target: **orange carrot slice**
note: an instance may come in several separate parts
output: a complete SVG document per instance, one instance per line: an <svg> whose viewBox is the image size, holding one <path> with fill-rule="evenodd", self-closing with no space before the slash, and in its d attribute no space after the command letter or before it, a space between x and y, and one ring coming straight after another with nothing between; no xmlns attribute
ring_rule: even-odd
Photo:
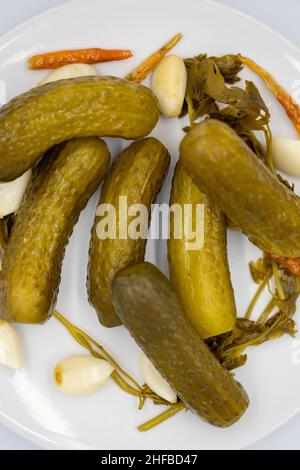
<svg viewBox="0 0 300 470"><path fill-rule="evenodd" d="M183 37L181 33L179 33L172 38L164 45L159 49L152 54L136 68L124 78L139 83L145 79L154 68L161 60Z"/></svg>

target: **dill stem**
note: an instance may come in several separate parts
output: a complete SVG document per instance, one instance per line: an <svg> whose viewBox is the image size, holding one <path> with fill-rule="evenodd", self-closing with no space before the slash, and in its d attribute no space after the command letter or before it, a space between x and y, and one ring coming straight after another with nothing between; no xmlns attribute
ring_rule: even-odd
<svg viewBox="0 0 300 470"><path fill-rule="evenodd" d="M256 323L259 325L265 323L273 309L274 309L275 305L274 299L271 299L261 314Z"/></svg>
<svg viewBox="0 0 300 470"><path fill-rule="evenodd" d="M278 265L273 260L272 262L272 266L274 277L277 293L279 297L280 300L285 300L285 295L283 287L281 281L279 273Z"/></svg>
<svg viewBox="0 0 300 470"><path fill-rule="evenodd" d="M139 410L142 410L144 406L145 402L145 398L143 396L141 399L140 397L139 406Z"/></svg>
<svg viewBox="0 0 300 470"><path fill-rule="evenodd" d="M272 152L273 138L269 123L268 125L267 123L266 128L263 128L263 131L265 135L265 137L267 148L267 165L273 173L275 173L275 169L274 164L272 157Z"/></svg>
<svg viewBox="0 0 300 470"><path fill-rule="evenodd" d="M266 339L268 338L266 337L270 336L270 333L279 325L281 320L280 317L278 317L271 327L267 329L266 330L262 335L261 337L263 340Z"/></svg>
<svg viewBox="0 0 300 470"><path fill-rule="evenodd" d="M160 424L166 420L172 417L185 408L184 403L183 405L182 401L171 406L167 410L143 424L139 426L138 425L138 430L142 432L143 432L147 431Z"/></svg>
<svg viewBox="0 0 300 470"><path fill-rule="evenodd" d="M268 270L268 271L262 283L261 283L254 296L250 303L250 304L245 314L244 318L246 319L250 319L251 316L260 296L268 283L272 276L272 274L271 270Z"/></svg>
<svg viewBox="0 0 300 470"><path fill-rule="evenodd" d="M125 377L139 390L142 391L142 387L138 384L136 380L120 367L119 365L107 351L92 338L87 334L81 331L80 329L73 325L57 311L55 310L54 315L69 331L77 341L83 343L83 341L78 341L78 336L83 339L86 345L82 346L86 348L93 354L93 350L88 343L89 342L102 352L106 357L109 362Z"/></svg>
<svg viewBox="0 0 300 470"><path fill-rule="evenodd" d="M87 335L86 336L93 345L101 350L106 356L108 360L118 371L121 374L129 380L132 384L133 385L140 390L142 390L142 388L134 378L132 377L123 369L120 366L107 351L94 340Z"/></svg>
<svg viewBox="0 0 300 470"><path fill-rule="evenodd" d="M160 397L148 388L145 388L139 385L137 381L126 372L119 365L105 349L87 334L72 324L56 310L53 315L68 331L75 340L79 344L90 352L90 354L97 358L106 360L115 367L115 369L111 376L117 386L127 393L139 399L139 409L143 409L142 408L146 399L151 399L154 404L169 406L169 402ZM101 352L97 352L94 347L100 351Z"/></svg>
<svg viewBox="0 0 300 470"><path fill-rule="evenodd" d="M150 73L168 52L175 47L182 38L183 37L181 33L179 33L172 37L169 41L156 51L148 57L139 65L131 72L125 77L128 80L130 80L136 83L141 83Z"/></svg>
<svg viewBox="0 0 300 470"><path fill-rule="evenodd" d="M104 348L86 334L79 329L73 325L66 319L56 310L54 313L55 318L63 324L71 334L77 342L90 352L93 356L98 358L103 359L107 358L111 364L117 369L112 373L112 377L115 382L121 389L127 393L135 396L140 398L143 393L142 388L131 376L122 369L120 367L117 363L104 349ZM102 352L105 354L103 355L99 354L98 352L93 349L89 343L89 341ZM136 386L136 389L129 384L125 381L121 374L122 374L132 383Z"/></svg>
<svg viewBox="0 0 300 470"><path fill-rule="evenodd" d="M270 334L279 324L280 322L280 318L278 318L271 326L264 331L261 335L243 343L238 344L228 348L226 351L226 356L229 353L233 354L231 353L237 352L242 353L247 347L261 344L267 341L268 337L271 337ZM272 307L271 311L274 308ZM270 305L272 302L271 300ZM267 310L268 306L266 309ZM268 314L269 315L270 311Z"/></svg>
<svg viewBox="0 0 300 470"><path fill-rule="evenodd" d="M190 124L191 128L192 127L194 126L194 115L193 104L190 98L191 97L186 97L186 99L188 106L188 112Z"/></svg>
<svg viewBox="0 0 300 470"><path fill-rule="evenodd" d="M140 398L142 392L130 386L122 377L119 373L119 372L115 370L112 374L111 376L115 383L124 391L129 394Z"/></svg>

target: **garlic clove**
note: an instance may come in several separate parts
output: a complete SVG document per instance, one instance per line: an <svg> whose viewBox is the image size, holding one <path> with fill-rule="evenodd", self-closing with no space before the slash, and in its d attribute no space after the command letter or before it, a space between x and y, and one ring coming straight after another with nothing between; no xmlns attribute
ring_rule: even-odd
<svg viewBox="0 0 300 470"><path fill-rule="evenodd" d="M82 396L92 394L106 382L114 371L114 367L109 362L87 355L74 355L66 358L59 362L54 369L54 381L57 388L67 395L74 396Z"/></svg>
<svg viewBox="0 0 300 470"><path fill-rule="evenodd" d="M296 139L274 138L272 142L272 155L275 166L281 171L289 175L294 176L300 176L300 140Z"/></svg>
<svg viewBox="0 0 300 470"><path fill-rule="evenodd" d="M0 183L0 219L8 215L17 211L20 205L24 194L31 179L33 171L29 170L20 177L13 181L2 183Z"/></svg>
<svg viewBox="0 0 300 470"><path fill-rule="evenodd" d="M164 57L154 70L152 77L152 89L158 100L160 110L165 117L176 117L181 113L185 96L187 81L187 71L183 59L174 55L170 55L165 57Z"/></svg>
<svg viewBox="0 0 300 470"><path fill-rule="evenodd" d="M92 66L88 64L69 64L64 66L63 66L53 70L46 75L43 79L38 82L38 85L41 86L51 82L53 82L64 79L68 79L73 78L85 76L94 76L98 75L97 70Z"/></svg>
<svg viewBox="0 0 300 470"><path fill-rule="evenodd" d="M23 366L23 353L20 339L18 333L14 327L10 324L4 321L0 320L0 364L1 364L10 368L18 371L22 370Z"/></svg>
<svg viewBox="0 0 300 470"><path fill-rule="evenodd" d="M158 395L162 398L171 403L177 403L177 396L175 392L168 382L163 378L159 372L145 354L142 351L141 358L141 370L145 381L149 388Z"/></svg>

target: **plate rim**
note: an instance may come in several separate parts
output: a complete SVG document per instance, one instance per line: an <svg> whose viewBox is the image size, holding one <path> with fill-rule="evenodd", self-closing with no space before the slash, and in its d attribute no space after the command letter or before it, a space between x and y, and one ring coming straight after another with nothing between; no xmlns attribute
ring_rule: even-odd
<svg viewBox="0 0 300 470"><path fill-rule="evenodd" d="M16 422L15 420L6 415L0 409L0 423L6 427L11 431L46 450L56 450L73 449L71 450L94 449L86 444L74 441L75 445L71 447L65 446L63 442L61 443L57 440L48 437ZM296 46L292 41L269 25L249 14L239 9L219 2L215 0L201 0L202 3L210 4L244 18L250 21L279 39L299 54L300 54L300 47ZM0 42L7 42L14 39L17 33L27 28L36 21L41 20L48 15L70 7L73 4L80 4L84 0L68 0L63 3L46 9L39 13L18 24L0 36ZM251 446L265 438L278 430L300 413L300 406L267 431L254 438L248 443L246 447L242 447L241 450Z"/></svg>

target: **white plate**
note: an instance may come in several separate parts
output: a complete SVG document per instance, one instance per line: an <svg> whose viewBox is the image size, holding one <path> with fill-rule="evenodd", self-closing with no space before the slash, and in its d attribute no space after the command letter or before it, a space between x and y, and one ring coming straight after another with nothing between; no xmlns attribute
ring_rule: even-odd
<svg viewBox="0 0 300 470"><path fill-rule="evenodd" d="M292 355L299 346L290 336L250 351L247 366L237 371L237 376L249 393L251 405L244 417L229 430L219 430L203 423L190 413L182 413L150 432L141 435L136 429L137 425L155 415L158 409L150 404L140 413L135 400L121 392L111 382L91 397L68 399L55 389L51 376L53 365L64 356L82 351L54 318L43 327L23 326L18 328L24 343L26 364L23 372L14 374L0 367L0 420L15 431L47 448L146 449L233 449L243 448L273 430L298 411L300 404L300 368L293 364ZM291 94L300 69L300 53L295 47L275 33L248 17L218 4L200 0L151 0L151 2L111 0L78 0L47 12L20 26L0 40L0 99L9 99L34 86L44 72L29 72L26 67L26 58L33 53L64 48L78 48L88 46L131 48L134 52L134 58L127 62L98 65L99 73L122 76L175 33L181 31L185 36L175 52L185 57L204 52L215 55L240 52L255 59L273 73ZM86 291L86 269L90 230L97 201L96 195L82 215L67 250L57 308L74 322L102 342L131 373L141 380L139 369L139 350L123 327L108 331L101 327L92 308L88 305ZM239 233L231 233L229 239L230 260L239 313L243 314L255 288L249 277L247 261L258 256L259 252ZM183 123L177 120L161 121L153 134L166 144L176 162ZM276 136L295 136L295 132L280 107L259 80L255 79L272 111L272 128ZM166 271L165 243L149 242L148 258ZM109 142L115 156L126 144L117 140ZM171 173L159 199L167 203ZM248 71L244 76L254 78Z"/></svg>

